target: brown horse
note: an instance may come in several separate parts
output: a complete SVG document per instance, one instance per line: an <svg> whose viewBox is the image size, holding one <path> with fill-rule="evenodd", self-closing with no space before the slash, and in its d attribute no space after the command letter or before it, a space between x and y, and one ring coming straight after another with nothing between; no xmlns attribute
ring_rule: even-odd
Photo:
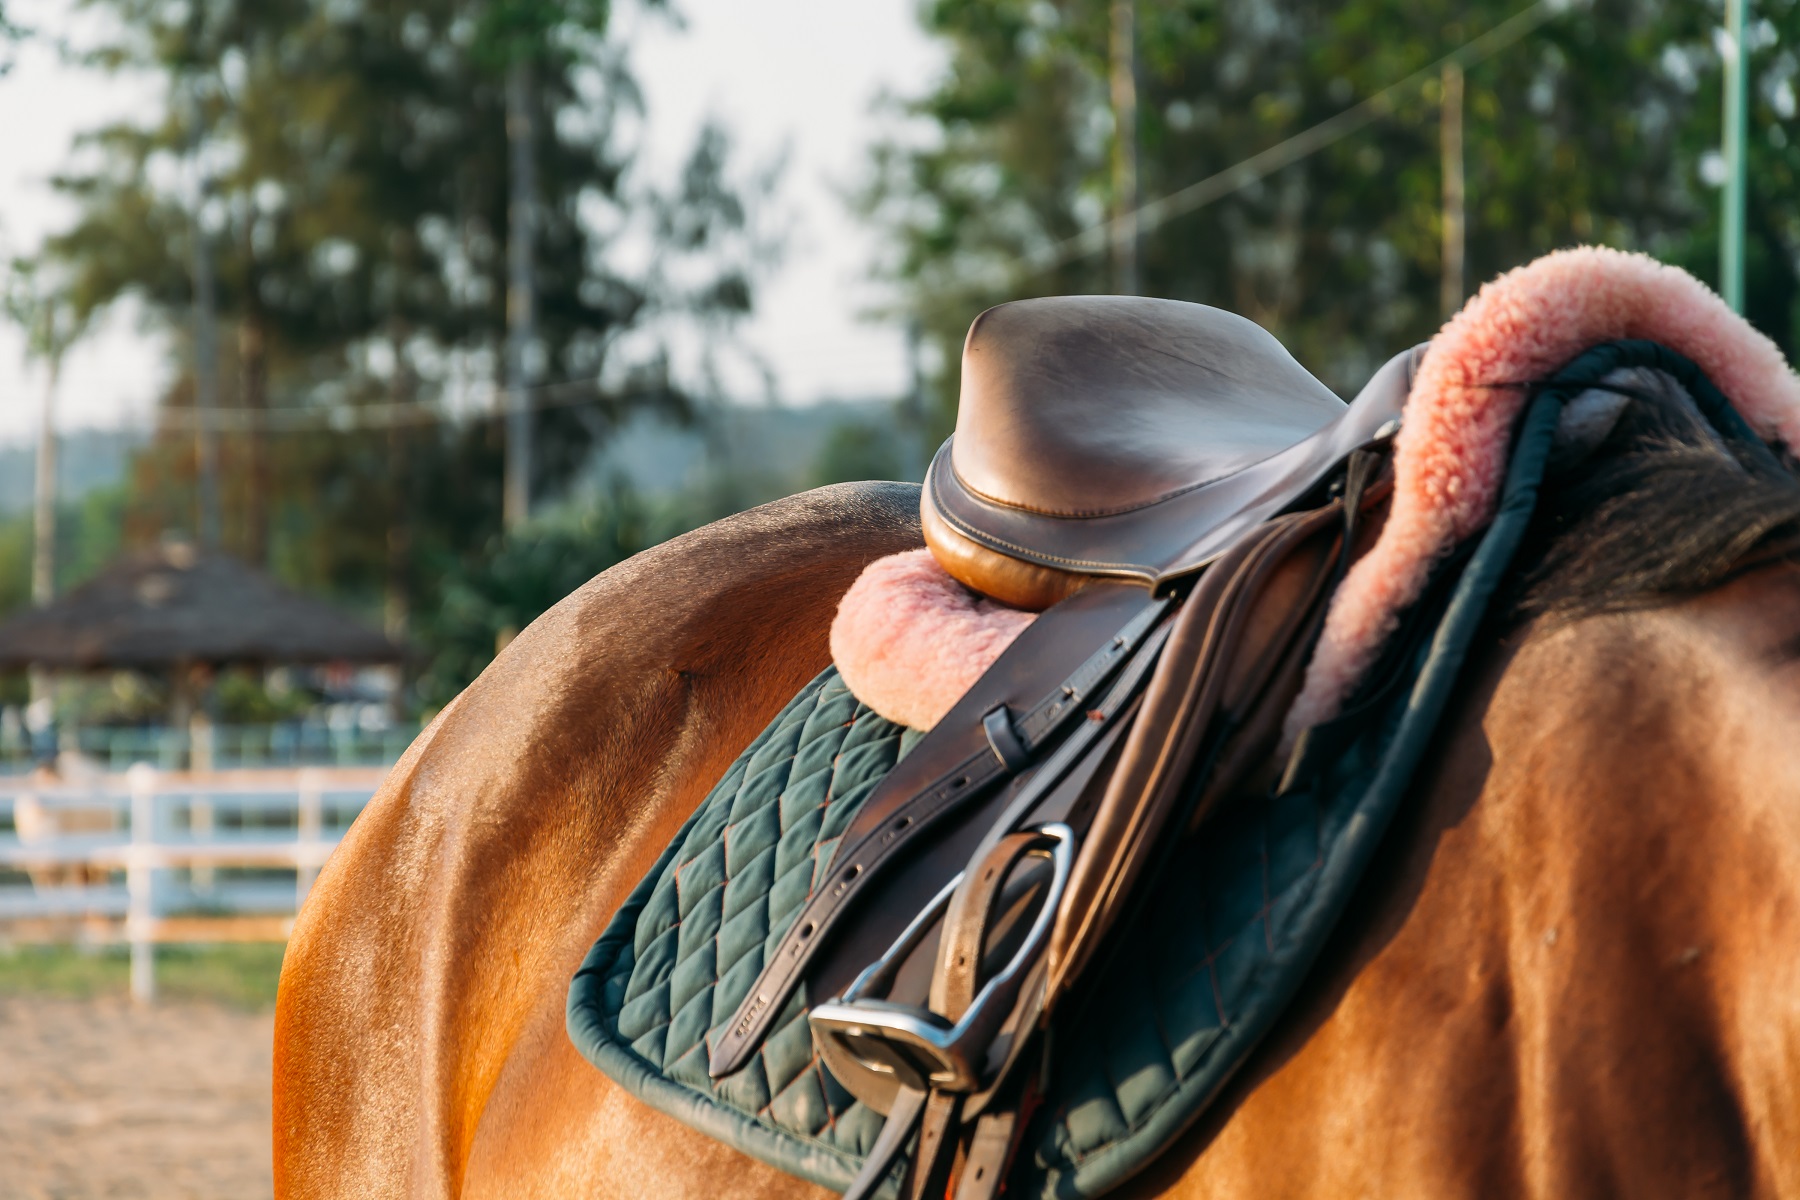
<svg viewBox="0 0 1800 1200"><path fill-rule="evenodd" d="M1800 483L1784 471L1749 468L1700 437L1637 420L1545 502L1517 591L1479 646L1433 758L1305 994L1200 1123L1122 1196L1800 1196L1800 566L1780 555L1800 528ZM563 1030L567 982L609 917L737 753L827 658L825 632L835 601L872 558L919 544L915 488L873 484L823 489L716 524L609 570L536 622L420 737L320 877L287 951L276 1027L275 1166L278 1196L757 1197L829 1195L714 1142L641 1104L582 1059Z"/></svg>

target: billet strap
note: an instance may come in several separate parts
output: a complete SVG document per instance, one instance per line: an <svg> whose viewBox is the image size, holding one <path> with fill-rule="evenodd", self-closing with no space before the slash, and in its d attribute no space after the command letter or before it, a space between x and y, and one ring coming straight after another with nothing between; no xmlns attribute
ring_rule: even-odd
<svg viewBox="0 0 1800 1200"><path fill-rule="evenodd" d="M1001 839L981 862L975 865L955 894L945 916L937 968L932 981L930 1008L953 1022L963 1017L976 991L996 902L1015 867L1042 842L1034 832L1015 832Z"/></svg>
<svg viewBox="0 0 1800 1200"><path fill-rule="evenodd" d="M897 1096L875 1147L844 1198L858 1200L887 1178L894 1158L901 1152L916 1122L919 1139L900 1192L903 1200L936 1200L946 1194L956 1163L964 1095L935 1089L927 1095L903 1086ZM969 931L956 950L963 960L955 970L940 971L933 983L933 1005L952 1021L961 1017L972 1003L978 986L983 928ZM974 893L970 907L979 911L983 927L1011 871L1040 839L1020 833L998 845L990 859L970 881Z"/></svg>
<svg viewBox="0 0 1800 1200"><path fill-rule="evenodd" d="M911 772L898 768L865 803L832 861L829 873L789 928L709 1055L709 1073L715 1079L735 1072L749 1059L837 924L885 867L900 857L920 835L1015 772L1018 756L995 747L993 729L977 728L977 747L896 804L883 797L889 783L910 787ZM1144 598L1124 623L1010 726L1025 761L1034 761L1074 715L1081 713L1119 668L1134 658L1173 601L1139 592ZM936 745L955 745L964 738L964 729L938 727L925 738ZM1054 609L1028 628L1019 641L1054 630ZM910 758L930 763L933 751L923 741ZM990 708L977 716L978 725L993 715ZM1084 600L1079 594L1064 604L1077 605Z"/></svg>

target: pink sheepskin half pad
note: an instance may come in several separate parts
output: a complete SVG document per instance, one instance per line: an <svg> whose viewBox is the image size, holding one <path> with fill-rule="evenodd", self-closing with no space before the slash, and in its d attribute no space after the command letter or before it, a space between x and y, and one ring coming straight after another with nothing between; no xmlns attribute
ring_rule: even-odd
<svg viewBox="0 0 1800 1200"><path fill-rule="evenodd" d="M1640 254L1586 247L1552 253L1489 282L1431 341L1411 390L1394 452L1395 486L1389 518L1372 549L1352 567L1333 600L1300 694L1285 721L1289 744L1302 730L1333 716L1372 663L1405 608L1421 595L1434 563L1492 520L1507 464L1510 432L1528 394L1522 387L1495 386L1541 380L1598 342L1648 338L1692 358L1761 436L1800 450L1800 383L1776 347L1690 274Z"/></svg>
<svg viewBox="0 0 1800 1200"><path fill-rule="evenodd" d="M841 601L829 635L833 660L851 693L883 718L919 730L933 728L1036 616L973 594L945 572L925 548L877 559L866 568Z"/></svg>

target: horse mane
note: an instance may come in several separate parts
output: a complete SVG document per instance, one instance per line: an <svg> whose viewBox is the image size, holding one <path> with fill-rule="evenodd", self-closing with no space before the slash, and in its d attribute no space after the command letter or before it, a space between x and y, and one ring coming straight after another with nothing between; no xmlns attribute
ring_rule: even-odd
<svg viewBox="0 0 1800 1200"><path fill-rule="evenodd" d="M1774 458L1722 439L1673 380L1667 390L1633 395L1614 428L1584 461L1548 481L1517 562L1513 585L1498 609L1512 623L1544 618L1559 624L1598 614L1644 608L1702 593L1777 557L1800 554L1800 477L1793 457Z"/></svg>

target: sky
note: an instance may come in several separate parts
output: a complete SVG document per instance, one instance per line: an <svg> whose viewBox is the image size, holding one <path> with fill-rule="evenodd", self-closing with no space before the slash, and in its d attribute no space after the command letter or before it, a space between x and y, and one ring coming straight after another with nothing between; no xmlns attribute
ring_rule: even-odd
<svg viewBox="0 0 1800 1200"><path fill-rule="evenodd" d="M917 27L912 0L676 0L684 29L652 16L633 32L634 63L649 109L644 170L667 178L709 117L729 127L746 166L785 155L786 167L776 202L787 233L785 259L764 285L743 339L773 368L776 396L788 403L897 396L908 376L901 330L859 316L881 300L867 273L876 253L873 239L842 199L866 170L868 146L893 120L874 111L878 95L919 95L942 67L942 55ZM6 154L0 157L0 253L26 253L73 216L48 185L78 132L139 112L154 111L159 90L152 80L110 77L66 65L45 45L27 44L0 85L0 124ZM144 419L167 377L161 347L138 331L135 314L119 310L70 353L57 395L57 425L63 429L118 426ZM0 444L35 437L44 388L41 368L26 363L17 329L0 325ZM29 26L54 31L70 28L73 0L17 0L7 7Z"/></svg>

